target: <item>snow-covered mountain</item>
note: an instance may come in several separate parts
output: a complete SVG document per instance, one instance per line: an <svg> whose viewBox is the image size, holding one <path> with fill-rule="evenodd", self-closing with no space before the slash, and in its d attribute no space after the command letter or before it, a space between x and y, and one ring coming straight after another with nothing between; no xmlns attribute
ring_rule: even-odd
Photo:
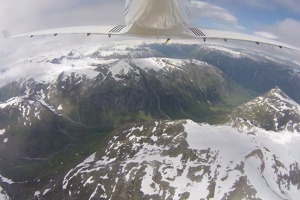
<svg viewBox="0 0 300 200"><path fill-rule="evenodd" d="M112 44L100 46L83 46L49 52L20 60L0 68L0 186L1 198L24 199L200 199L296 199L300 188L299 175L299 143L300 112L298 91L300 83L299 66L266 56L239 49L216 45L170 44L144 43L139 45ZM271 71L273 76L267 76Z"/></svg>
<svg viewBox="0 0 300 200"><path fill-rule="evenodd" d="M64 178L62 188L72 199L207 199L297 199L300 192L299 188L298 175L300 171L298 162L300 133L282 132L268 132L262 129L251 132L247 129L240 131L230 126L214 126L206 124L198 124L190 120L183 121L161 121L145 124L140 124L117 132L113 138L106 146L104 151L95 153L67 173Z"/></svg>
<svg viewBox="0 0 300 200"><path fill-rule="evenodd" d="M299 118L283 122L275 131L267 130L263 127L245 120L244 115L251 113L256 114L256 107L260 106L260 112L269 113L275 117L263 116L278 123L283 115L290 115L299 116L299 105L284 94L280 89L276 88L265 95L247 103L237 108L232 115L238 116L235 124L219 125L214 126L204 123L199 124L190 120L170 121L159 121L148 123L142 123L120 128L102 151L96 152L65 174L62 184L62 189L75 199L79 199L87 197L91 199L209 199L298 199L300 183L298 179L299 170L299 151L300 133L298 128L300 124ZM242 119L244 120L244 124L238 123ZM250 110L242 110L246 107Z"/></svg>
<svg viewBox="0 0 300 200"><path fill-rule="evenodd" d="M300 132L300 109L299 105L285 94L279 87L273 89L264 95L257 98L245 104L240 106L235 110L231 116L234 122L234 126L241 127L250 127L254 126L268 130L278 132L283 131L296 132Z"/></svg>

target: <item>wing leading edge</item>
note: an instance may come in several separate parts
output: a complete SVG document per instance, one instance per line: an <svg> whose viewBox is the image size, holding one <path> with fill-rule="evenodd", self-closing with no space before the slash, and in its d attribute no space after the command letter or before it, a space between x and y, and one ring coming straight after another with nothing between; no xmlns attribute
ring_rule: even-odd
<svg viewBox="0 0 300 200"><path fill-rule="evenodd" d="M44 30L26 33L12 36L6 31L2 31L5 38L12 38L27 37L42 36L51 35L56 36L60 34L87 34L87 36L92 35L90 34L101 35L108 35L109 37L112 35L123 35L127 33L127 27L124 25L115 25L113 26L89 26L69 27L65 27L61 28Z"/></svg>
<svg viewBox="0 0 300 200"><path fill-rule="evenodd" d="M230 40L242 41L249 42L253 42L257 44L264 44L278 47L279 48L284 48L300 52L300 48L295 47L291 45L278 41L270 39L242 33L211 29L193 28L188 28L185 32L177 33L170 32L169 30L164 31L160 30L160 35L152 35L153 37L157 37L161 36L169 38L167 39L173 38L196 39L194 38L202 39L205 41L210 39L217 40L223 40L226 42ZM2 31L4 38L9 38L30 37L50 35L56 36L62 34L85 34L88 36L92 34L97 35L107 35L109 36L116 35L134 37L151 37L151 35L141 35L140 33L136 33L126 26L124 25L114 25L112 26L90 26L72 27L68 27L53 29L31 32L26 33L12 36L6 31Z"/></svg>
<svg viewBox="0 0 300 200"><path fill-rule="evenodd" d="M225 31L221 30L205 29L193 28L189 28L189 30L188 37L197 38L201 38L204 42L208 39L218 39L223 40L226 42L229 40L243 41L248 42L253 42L257 44L257 45L264 44L268 45L275 46L281 49L284 48L297 51L300 51L300 48L295 47L291 45L278 41L253 35L240 33L236 32Z"/></svg>

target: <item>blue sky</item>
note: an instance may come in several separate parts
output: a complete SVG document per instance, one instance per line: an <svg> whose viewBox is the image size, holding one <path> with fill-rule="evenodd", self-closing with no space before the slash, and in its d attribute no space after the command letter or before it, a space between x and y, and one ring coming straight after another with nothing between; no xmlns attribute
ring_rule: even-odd
<svg viewBox="0 0 300 200"><path fill-rule="evenodd" d="M273 25L280 22L286 19L294 19L300 22L300 2L294 1L298 9L282 4L283 3L279 4L274 1L260 1L265 3L250 5L246 3L242 3L243 1L227 3L221 3L223 2L217 3L221 6L225 8L239 19L239 23L246 27L250 31L254 31L261 28L261 27ZM271 4L268 7L268 3ZM285 0L281 0L284 2Z"/></svg>
<svg viewBox="0 0 300 200"><path fill-rule="evenodd" d="M14 0L0 0L0 28L12 29L21 32L21 28L25 31L29 31L26 29L34 28L58 25L73 24L81 25L83 21L90 21L90 23L97 24L113 22L123 22L123 8L126 0L63 0L59 1L45 0L41 1L35 0L28 0L24 1ZM239 24L245 27L248 32L256 31L262 27L273 25L288 18L290 19L294 19L300 22L300 0L213 0L206 0L201 2L203 2L223 8L226 11L237 18ZM21 23L29 24L28 28L22 27ZM58 17L62 17L66 17L57 21ZM197 20L197 16L194 15L194 19Z"/></svg>
<svg viewBox="0 0 300 200"><path fill-rule="evenodd" d="M47 0L28 0L24 1L14 0L0 0L0 29L8 29L16 33L20 33L28 31L63 26L90 25L117 23L124 23L123 14L125 0L63 0L59 1ZM236 29L238 25L245 29L238 29L243 32L252 33L260 31L273 31L274 36L279 33L274 26L282 25L287 19L294 20L296 26L293 31L300 31L300 5L300 0L208 0L204 1L198 1L206 4L204 8L193 9L194 24L202 26L209 26L215 28L219 28ZM225 13L235 18L235 22L223 20L220 19ZM220 14L216 8L224 9ZM278 38L283 36L280 32ZM206 16L200 14L204 12Z"/></svg>
<svg viewBox="0 0 300 200"><path fill-rule="evenodd" d="M299 37L300 33L300 0L225 0L207 0L205 1L193 1L193 9L194 18L193 23L199 26L207 26L211 28L225 29L238 31L250 34L253 34L283 41L294 45L300 47L300 41Z"/></svg>
<svg viewBox="0 0 300 200"><path fill-rule="evenodd" d="M205 1L199 1L204 2L208 4L214 5L224 9L228 13L229 13L237 18L239 24L245 27L249 31L255 31L261 27L273 25L288 18L293 19L300 21L300 2L294 1L296 6L298 6L298 9L293 8L283 4L283 3L278 4L276 0L251 0L254 2L261 2L261 4L257 3L244 3L248 0L239 1L235 0L229 0L223 1L219 0L209 0ZM272 5L268 6L268 4L269 3ZM288 0L286 1L292 1Z"/></svg>

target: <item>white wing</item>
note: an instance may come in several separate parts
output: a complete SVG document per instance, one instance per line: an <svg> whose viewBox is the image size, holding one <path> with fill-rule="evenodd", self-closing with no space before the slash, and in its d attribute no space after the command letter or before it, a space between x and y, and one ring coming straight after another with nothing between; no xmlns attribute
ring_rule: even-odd
<svg viewBox="0 0 300 200"><path fill-rule="evenodd" d="M279 48L285 48L293 50L300 51L300 49L291 45L278 41L252 35L245 34L236 32L232 32L219 30L194 28L188 28L186 32L180 32L161 29L158 35L156 35L152 32L148 30L145 32L148 34L142 34L133 30L129 30L128 26L122 25L118 25L114 26L90 26L72 27L68 27L53 29L39 31L26 33L18 35L12 36L6 31L2 31L5 38L31 37L43 35L52 35L56 36L60 34L87 34L87 36L92 34L99 35L108 35L109 37L112 35L120 35L138 37L156 37L161 36L169 38L187 38L192 39L199 38L205 41L211 39L221 39L226 41L233 40L252 42L254 42L259 45L260 44L265 44L273 46L277 46Z"/></svg>
<svg viewBox="0 0 300 200"><path fill-rule="evenodd" d="M254 42L259 45L260 44L265 44L273 46L277 46L279 48L285 48L293 50L300 51L300 48L295 47L291 45L278 41L266 38L260 37L253 35L246 34L235 32L224 31L220 30L206 29L193 28L189 28L189 33L186 35L189 37L195 38L200 38L204 40L205 41L209 39L221 39L225 41L234 40L241 41Z"/></svg>
<svg viewBox="0 0 300 200"><path fill-rule="evenodd" d="M87 34L88 36L92 34L101 35L109 35L107 36L115 35L119 35L126 34L127 32L127 27L124 25L117 25L113 26L89 26L69 27L65 27L61 28L44 30L32 32L11 36L7 31L2 31L5 38L9 38L28 37L41 36L48 35L52 35L56 36L60 34Z"/></svg>

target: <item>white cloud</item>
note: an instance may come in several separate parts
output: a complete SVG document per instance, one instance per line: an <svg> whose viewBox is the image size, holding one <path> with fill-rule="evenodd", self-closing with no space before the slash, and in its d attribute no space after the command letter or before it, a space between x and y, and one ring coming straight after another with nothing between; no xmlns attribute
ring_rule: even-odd
<svg viewBox="0 0 300 200"><path fill-rule="evenodd" d="M287 43L291 44L295 46L300 47L300 42L299 38L300 34L300 21L299 21L292 19L287 18L287 19L278 22L272 25L263 27L261 28L263 32L267 32L277 36L281 40Z"/></svg>
<svg viewBox="0 0 300 200"><path fill-rule="evenodd" d="M276 0L277 3L282 5L291 10L298 13L300 12L300 1L298 0L283 0L285 1L280 0Z"/></svg>
<svg viewBox="0 0 300 200"><path fill-rule="evenodd" d="M67 0L61 1L43 0L39 1L35 0L0 0L0 30L6 29L10 31L13 35L30 31L67 26L93 25L122 24L124 23L124 15L123 11L125 2L118 0L88 0ZM0 32L0 66L8 63L20 58L33 55L37 53L50 50L51 48L58 48L64 45L78 44L81 40L85 41L91 39L91 36L87 39L83 36L76 37L72 36L61 38L50 38L52 44L45 42L39 46L39 38L25 38L10 40L4 40Z"/></svg>
<svg viewBox="0 0 300 200"><path fill-rule="evenodd" d="M262 31L258 31L253 33L255 34L253 35L257 35L258 36L267 38L272 39L278 39L278 37L271 33Z"/></svg>
<svg viewBox="0 0 300 200"><path fill-rule="evenodd" d="M228 0L227 3L242 4L252 7L256 8L261 9L275 10L286 9L293 12L297 14L299 14L300 10L300 1L298 0L241 0Z"/></svg>
<svg viewBox="0 0 300 200"><path fill-rule="evenodd" d="M244 27L238 24L238 19L232 14L227 10L221 7L206 2L198 1L192 1L193 15L207 18L223 26L229 26L232 30L232 28L237 29L245 29Z"/></svg>
<svg viewBox="0 0 300 200"><path fill-rule="evenodd" d="M123 11L125 2L122 0L66 0L62 1L44 0L39 1L35 0L0 0L0 29L9 29L13 34L22 33L28 31L64 26L114 24L120 24L124 23L124 15ZM58 38L53 40L51 45L32 46L29 38L7 41L2 40L0 35L0 65L11 62L19 58L29 56L37 53L66 45L77 44L80 40L85 41L91 39L84 37L67 37L63 39ZM197 20L197 17L204 20L209 19L213 22L226 28L237 29L243 29L238 20L230 11L218 6L202 1L193 1L193 15ZM298 38L300 34L300 22L292 19L287 19L267 27L262 27L257 31L260 36L271 36L264 34L268 33L278 37L288 43L295 45L300 46L300 42ZM232 0L228 0L228 2L240 4L245 3L254 6L263 6L267 7L273 5L291 7L300 4L299 0L246 0L242 1ZM93 41L102 42L98 38ZM24 46L19 45L25 42ZM262 35L262 32L266 32Z"/></svg>
<svg viewBox="0 0 300 200"><path fill-rule="evenodd" d="M0 29L9 29L14 33L18 33L49 28L65 26L88 25L98 25L112 23L118 24L124 22L123 12L124 6L124 2L117 0L112 0L108 1L104 0L93 1L71 0L58 1L46 0L39 1L35 0L28 0L24 1L14 0L0 0Z"/></svg>

